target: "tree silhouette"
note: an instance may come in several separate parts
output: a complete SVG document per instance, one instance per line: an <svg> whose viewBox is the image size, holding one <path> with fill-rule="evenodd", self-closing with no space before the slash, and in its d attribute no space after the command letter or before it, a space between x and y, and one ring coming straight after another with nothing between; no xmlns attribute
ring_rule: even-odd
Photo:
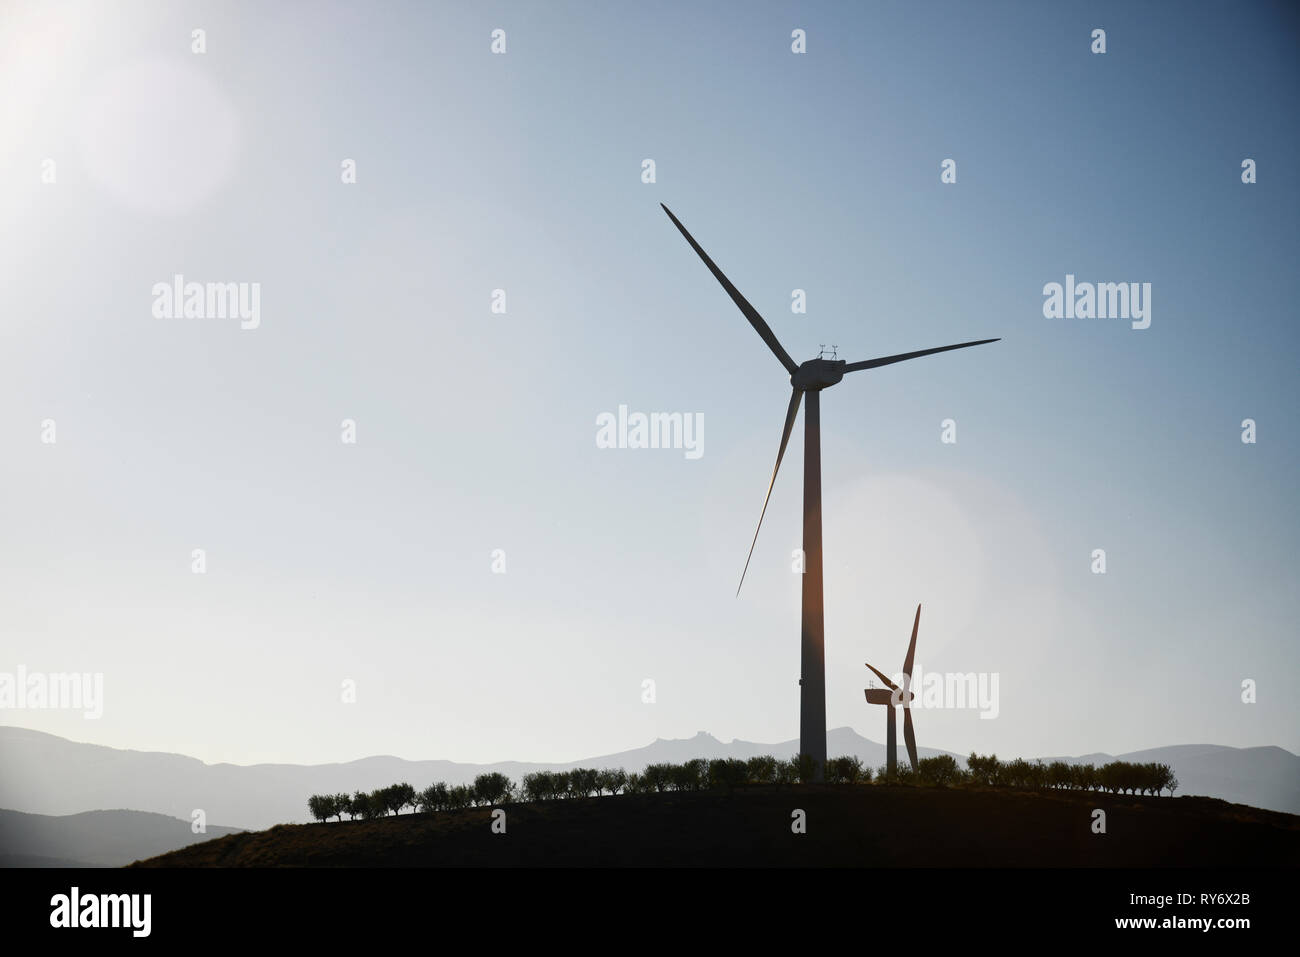
<svg viewBox="0 0 1300 957"><path fill-rule="evenodd" d="M622 768L616 769L604 769L599 772L597 780L598 790L607 790L613 795L617 795L619 791L627 786L628 780L628 775Z"/></svg>
<svg viewBox="0 0 1300 957"><path fill-rule="evenodd" d="M667 764L649 764L645 768L642 776L647 786L655 792L664 792L670 784L672 766Z"/></svg>
<svg viewBox="0 0 1300 957"><path fill-rule="evenodd" d="M921 782L927 784L939 787L947 787L958 782L961 776L961 771L955 759L950 755L938 755L918 760L917 774Z"/></svg>
<svg viewBox="0 0 1300 957"><path fill-rule="evenodd" d="M416 798L418 808L421 812L430 813L448 809L449 803L448 789L446 783L438 782L426 788L419 793Z"/></svg>
<svg viewBox="0 0 1300 957"><path fill-rule="evenodd" d="M571 796L576 797L585 797L589 796L598 790L598 779L599 773L596 769L582 768L574 768L568 774L568 789Z"/></svg>
<svg viewBox="0 0 1300 957"><path fill-rule="evenodd" d="M395 815L400 814L401 809L409 805L413 807L416 795L413 787L408 783L403 782L381 789L378 793L385 809Z"/></svg>
<svg viewBox="0 0 1300 957"><path fill-rule="evenodd" d="M490 805L501 803L509 794L513 786L509 778L498 772L494 772L477 776L473 785L473 795L476 803Z"/></svg>
<svg viewBox="0 0 1300 957"><path fill-rule="evenodd" d="M749 782L748 763L737 759L717 759L708 762L707 771L708 786L712 789L724 789L731 793L738 787L745 787Z"/></svg>
<svg viewBox="0 0 1300 957"><path fill-rule="evenodd" d="M345 793L337 793L332 795L333 809L334 814L340 823L342 822L342 816L345 812L350 814L350 808L351 798Z"/></svg>
<svg viewBox="0 0 1300 957"><path fill-rule="evenodd" d="M1001 765L996 755L980 756L973 751L967 759L968 774L974 782L986 786L993 786L999 783Z"/></svg>
<svg viewBox="0 0 1300 957"><path fill-rule="evenodd" d="M747 763L747 769L750 780L757 784L776 784L777 762L774 757L765 755L751 758Z"/></svg>
<svg viewBox="0 0 1300 957"><path fill-rule="evenodd" d="M523 794L526 800L535 802L549 799L552 793L553 785L550 772L540 771L524 775L521 785Z"/></svg>
<svg viewBox="0 0 1300 957"><path fill-rule="evenodd" d="M332 803L333 799L332 796L322 795L311 795L308 800L309 811L315 820L323 822L334 813Z"/></svg>
<svg viewBox="0 0 1300 957"><path fill-rule="evenodd" d="M855 756L843 756L827 761L826 781L831 782L852 785L859 783L864 772L863 761Z"/></svg>

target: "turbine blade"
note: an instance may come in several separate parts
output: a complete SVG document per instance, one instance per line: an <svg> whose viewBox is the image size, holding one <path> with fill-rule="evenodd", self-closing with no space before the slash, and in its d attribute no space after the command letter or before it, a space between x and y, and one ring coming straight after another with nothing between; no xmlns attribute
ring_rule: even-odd
<svg viewBox="0 0 1300 957"><path fill-rule="evenodd" d="M802 392L798 390L793 390L790 400L784 425L780 446L760 517L737 591L737 597L743 583L752 555L774 484L792 429L801 402Z"/></svg>
<svg viewBox="0 0 1300 957"><path fill-rule="evenodd" d="M850 363L844 369L845 373L878 367L933 354L999 341L1001 339L989 339L951 345L913 352Z"/></svg>
<svg viewBox="0 0 1300 957"><path fill-rule="evenodd" d="M897 685L883 673L867 662L866 666L874 673L893 691L899 690Z"/></svg>
<svg viewBox="0 0 1300 957"><path fill-rule="evenodd" d="M919 603L917 610L912 633L911 638L902 671L907 676L910 684L910 678L913 672L913 665L921 607Z"/></svg>
<svg viewBox="0 0 1300 957"><path fill-rule="evenodd" d="M913 771L915 772L918 767L918 759L915 736L912 719L912 709L909 707L904 707L904 737Z"/></svg>
<svg viewBox="0 0 1300 957"><path fill-rule="evenodd" d="M798 366L782 346L772 330L761 316L728 279L670 210L661 202L661 206L672 221L730 296L760 336L791 375L795 373Z"/></svg>

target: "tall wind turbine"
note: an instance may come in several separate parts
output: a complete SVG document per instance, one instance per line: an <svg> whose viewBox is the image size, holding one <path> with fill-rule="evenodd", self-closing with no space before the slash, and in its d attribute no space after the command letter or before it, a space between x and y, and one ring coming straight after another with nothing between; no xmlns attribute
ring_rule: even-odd
<svg viewBox="0 0 1300 957"><path fill-rule="evenodd" d="M803 536L805 571L802 582L800 752L811 756L815 763L815 780L822 781L826 756L826 735L820 452L820 392L841 381L846 373L875 368L928 355L993 342L999 339L979 340L850 363L845 360L818 358L796 363L784 349L764 319L738 291L665 204L662 208L789 374L792 388L778 453L756 531L740 582L743 582L776 477L803 397L807 397L804 445Z"/></svg>
<svg viewBox="0 0 1300 957"><path fill-rule="evenodd" d="M887 706L887 774L892 777L896 774L896 726L895 705L904 708L904 737L913 773L918 769L918 758L911 712L911 700L916 696L911 690L911 679L921 606L918 604L911 637L902 672L905 677L905 686L901 689L885 675L867 662L867 666L887 685L886 689L864 689L867 703Z"/></svg>

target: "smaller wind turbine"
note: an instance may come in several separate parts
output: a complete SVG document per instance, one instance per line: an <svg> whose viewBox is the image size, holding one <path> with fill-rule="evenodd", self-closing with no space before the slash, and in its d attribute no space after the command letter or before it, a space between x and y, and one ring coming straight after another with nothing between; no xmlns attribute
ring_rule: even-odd
<svg viewBox="0 0 1300 957"><path fill-rule="evenodd" d="M911 701L915 696L911 690L911 679L921 606L918 604L911 638L902 671L906 690L900 688L883 673L870 664L865 665L887 685L885 689L870 688L863 690L868 704L879 704L887 707L887 773L892 776L897 773L896 756L897 747L895 706L901 706L904 710L904 736L913 772L918 768L918 758L914 731L911 714Z"/></svg>

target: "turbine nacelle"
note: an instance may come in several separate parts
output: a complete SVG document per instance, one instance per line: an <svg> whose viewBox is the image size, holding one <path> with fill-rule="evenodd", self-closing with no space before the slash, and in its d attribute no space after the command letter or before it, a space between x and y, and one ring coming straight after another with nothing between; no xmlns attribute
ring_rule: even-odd
<svg viewBox="0 0 1300 957"><path fill-rule="evenodd" d="M793 388L801 392L818 391L840 382L844 376L848 364L846 360L837 360L817 358L808 360L799 365L790 378Z"/></svg>
<svg viewBox="0 0 1300 957"><path fill-rule="evenodd" d="M865 690L866 701L871 704L890 706L910 707L910 702L916 698L915 693L909 691L905 693L900 689L897 693L898 701L894 700L895 692L887 688L873 688Z"/></svg>

